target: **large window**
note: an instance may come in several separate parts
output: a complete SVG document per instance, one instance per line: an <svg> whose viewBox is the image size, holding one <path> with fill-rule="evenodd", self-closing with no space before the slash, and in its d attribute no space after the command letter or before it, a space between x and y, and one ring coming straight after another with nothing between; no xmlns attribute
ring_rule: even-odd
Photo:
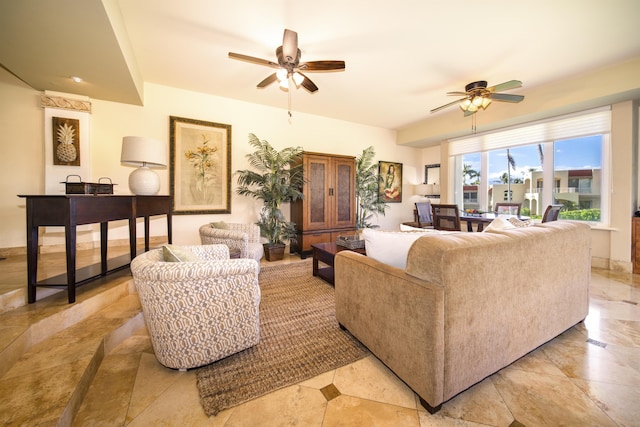
<svg viewBox="0 0 640 427"><path fill-rule="evenodd" d="M560 218L601 223L606 221L607 192L602 190L608 187L606 166L608 157L609 141L610 113L607 108L578 115L574 115L501 131L450 141L450 152L453 158L454 172L452 178L455 202L464 209L491 211L496 202L513 202L522 203L522 214L540 219L548 204L563 204Z"/></svg>

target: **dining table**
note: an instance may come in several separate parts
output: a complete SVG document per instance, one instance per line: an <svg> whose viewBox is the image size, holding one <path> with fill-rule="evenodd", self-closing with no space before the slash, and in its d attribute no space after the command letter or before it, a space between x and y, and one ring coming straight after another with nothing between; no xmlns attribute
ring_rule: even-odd
<svg viewBox="0 0 640 427"><path fill-rule="evenodd" d="M479 232L483 231L485 224L489 224L498 217L506 218L504 219L516 218L523 221L530 219L529 216L509 214L497 213L492 212L484 213L469 213L461 211L460 214L460 220L466 222L468 232L473 232L473 224L476 224L476 231Z"/></svg>

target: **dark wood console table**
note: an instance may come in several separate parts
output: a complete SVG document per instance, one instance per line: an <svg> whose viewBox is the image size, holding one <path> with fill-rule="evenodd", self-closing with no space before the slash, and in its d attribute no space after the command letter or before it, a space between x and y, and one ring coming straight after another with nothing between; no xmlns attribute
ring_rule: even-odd
<svg viewBox="0 0 640 427"><path fill-rule="evenodd" d="M76 286L126 267L136 255L136 218L144 216L145 226L145 251L149 249L149 216L167 214L169 244L172 240L171 215L171 205L170 196L101 195L18 195L26 199L27 215L27 271L28 303L36 302L36 286L67 286L69 303L75 302ZM66 283L55 283L60 277L52 278L37 282L38 241L38 232L40 226L65 226L66 267ZM76 277L76 227L80 225L100 223L101 261L99 270L88 268ZM108 265L107 259L108 235L108 221L128 220L129 224L130 256L120 265Z"/></svg>

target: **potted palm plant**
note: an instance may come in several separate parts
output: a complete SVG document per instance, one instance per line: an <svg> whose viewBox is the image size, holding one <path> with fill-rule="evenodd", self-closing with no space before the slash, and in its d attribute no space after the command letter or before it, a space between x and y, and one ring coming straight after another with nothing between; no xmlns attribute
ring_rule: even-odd
<svg viewBox="0 0 640 427"><path fill-rule="evenodd" d="M260 228L261 234L268 242L264 244L265 258L269 261L282 259L286 242L296 240L296 228L293 222L287 221L280 208L283 203L289 203L303 198L302 188L304 183L303 166L301 160L303 147L289 147L278 151L265 140L260 140L253 134L249 134L249 144L256 150L246 156L251 169L241 170L236 171L238 182L237 194L251 197L263 201L263 206L257 224Z"/></svg>
<svg viewBox="0 0 640 427"><path fill-rule="evenodd" d="M356 195L357 209L356 216L358 235L363 228L369 228L378 227L368 222L372 217L379 214L385 215L385 210L388 206L379 196L379 186L380 180L377 165L373 161L375 154L375 149L371 146L364 150L356 159Z"/></svg>

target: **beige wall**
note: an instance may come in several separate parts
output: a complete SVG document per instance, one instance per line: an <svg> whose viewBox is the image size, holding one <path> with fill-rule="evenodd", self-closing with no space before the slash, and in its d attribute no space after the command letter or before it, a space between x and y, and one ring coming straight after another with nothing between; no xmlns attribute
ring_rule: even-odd
<svg viewBox="0 0 640 427"><path fill-rule="evenodd" d="M96 100L92 100L91 129L91 177L81 177L86 181L94 181L103 176L109 176L115 184L115 193L128 194L128 175L133 169L119 164L122 137L128 135L147 136L169 141L169 115L232 125L232 171L246 168L245 156L249 151L248 134L253 133L278 148L301 145L305 150L357 156L368 146L375 146L376 159L403 163L404 198L402 204L390 204L386 216L378 218L382 228L397 228L400 222L412 220L413 205L412 184L422 182L424 161L434 162L424 157L421 149L395 146L395 131L295 112L295 103L293 103L293 117L290 123L286 109L279 109L152 84L145 84L145 107ZM0 213L0 249L25 247L26 241L24 201L16 194L42 194L44 190L44 152L43 111L39 103L41 93L30 88L0 68L0 121L3 131L0 135L0 145L3 154L0 158ZM174 215L174 242L180 244L199 243L197 229L200 224L214 220L256 222L260 207L257 201L232 194L232 215ZM128 235L123 221L110 224L109 239L124 239ZM166 222L163 217L152 221L151 235L166 235ZM169 194L169 169L159 171L162 181L160 194ZM286 94L281 94L284 108L287 103ZM310 96L300 90L295 96ZM97 242L98 238L94 231L93 236Z"/></svg>
<svg viewBox="0 0 640 427"><path fill-rule="evenodd" d="M423 181L424 164L441 163L443 203L451 200L447 183L449 161L446 143L422 149L396 145L396 133L391 130L367 126L294 112L291 124L285 109L279 109L151 84L145 84L145 107L92 100L91 129L91 161L92 177L82 177L88 181L103 176L111 176L117 193L128 193L127 180L132 169L120 165L119 159L122 136L140 135L169 140L169 115L232 124L232 171L246 167L244 157L248 151L247 136L250 132L280 148L299 144L309 151L356 155L372 144L376 150L376 159L403 163L404 198L402 204L389 204L386 217L380 217L378 222L382 228L395 229L400 222L412 220L413 203L421 198L412 194L412 185ZM0 148L0 250L25 247L26 241L24 200L18 198L17 194L41 194L44 190L44 146L43 111L39 103L41 93L32 89L0 68ZM638 104L630 101L613 105L612 113L612 158L611 221L610 227L592 231L594 265L630 271L630 216L638 208L636 159L638 142ZM181 244L198 243L197 226L212 220L256 221L260 206L258 202L232 194L232 215L179 215L174 217L174 241ZM115 223L110 228L110 239L126 239L125 224ZM165 235L167 222L160 218L152 221L151 236ZM161 170L162 194L168 194L168 170ZM283 93L283 106L287 98ZM98 241L95 231L92 238Z"/></svg>

